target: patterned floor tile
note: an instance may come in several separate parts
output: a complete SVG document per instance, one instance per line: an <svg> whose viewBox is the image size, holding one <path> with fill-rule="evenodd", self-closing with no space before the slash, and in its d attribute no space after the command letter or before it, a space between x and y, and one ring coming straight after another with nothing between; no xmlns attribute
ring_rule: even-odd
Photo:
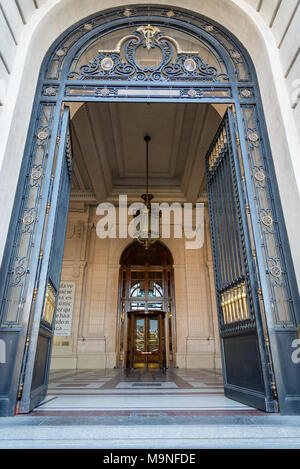
<svg viewBox="0 0 300 469"><path fill-rule="evenodd" d="M93 415L124 415L133 412L165 412L169 415L234 415L238 413L242 415L260 412L227 398L223 394L223 377L220 371L209 370L171 369L166 371L158 370L119 370L60 370L51 374L48 394L44 402L33 411L32 415Z"/></svg>

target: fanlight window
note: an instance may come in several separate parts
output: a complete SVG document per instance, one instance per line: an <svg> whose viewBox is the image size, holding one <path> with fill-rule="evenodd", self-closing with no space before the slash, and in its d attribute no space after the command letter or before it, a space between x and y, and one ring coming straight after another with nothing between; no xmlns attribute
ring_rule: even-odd
<svg viewBox="0 0 300 469"><path fill-rule="evenodd" d="M149 293L148 291L149 296L158 297L162 297L163 295L163 293L162 286L157 283L154 281L152 282L150 282L149 289Z"/></svg>
<svg viewBox="0 0 300 469"><path fill-rule="evenodd" d="M163 293L162 272L149 272L147 278L147 293L149 297L153 297L155 298L164 296ZM145 297L146 293L145 284L145 272L131 272L131 280L130 297L138 298L141 297Z"/></svg>
<svg viewBox="0 0 300 469"><path fill-rule="evenodd" d="M145 295L145 273L143 272L132 272L131 275L130 297L144 297Z"/></svg>
<svg viewBox="0 0 300 469"><path fill-rule="evenodd" d="M161 29L150 24L135 28L127 28L113 32L89 44L74 60L67 79L88 80L108 80L149 81L158 81L163 80L173 81L178 79L188 81L228 81L228 76L224 63L215 50L203 41L186 34L170 28Z"/></svg>
<svg viewBox="0 0 300 469"><path fill-rule="evenodd" d="M140 282L136 282L131 288L130 295L132 297L141 297L145 296L145 291L142 287Z"/></svg>
<svg viewBox="0 0 300 469"><path fill-rule="evenodd" d="M152 272L149 272L149 274L148 295L151 297L163 297L163 279L162 272L156 271Z"/></svg>

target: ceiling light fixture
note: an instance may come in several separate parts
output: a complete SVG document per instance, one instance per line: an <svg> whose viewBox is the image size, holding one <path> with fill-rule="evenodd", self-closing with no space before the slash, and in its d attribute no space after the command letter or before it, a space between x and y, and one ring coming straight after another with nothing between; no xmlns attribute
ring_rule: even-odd
<svg viewBox="0 0 300 469"><path fill-rule="evenodd" d="M151 194L149 194L149 143L151 140L151 136L145 135L144 140L146 143L146 193L142 194L141 197L144 202L144 206L140 213L140 230L139 235L137 239L140 244L143 244L146 250L159 239L159 214L152 213L151 208L151 200L155 197Z"/></svg>

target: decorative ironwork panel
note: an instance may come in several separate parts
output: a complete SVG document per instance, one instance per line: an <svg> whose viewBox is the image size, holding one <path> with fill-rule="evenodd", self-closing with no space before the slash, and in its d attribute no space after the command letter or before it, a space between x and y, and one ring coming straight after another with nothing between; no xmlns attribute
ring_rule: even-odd
<svg viewBox="0 0 300 469"><path fill-rule="evenodd" d="M44 305L42 317L42 321L46 323L49 328L52 329L53 319L56 306L56 296L57 292L56 291L51 283L50 282L47 286Z"/></svg>
<svg viewBox="0 0 300 469"><path fill-rule="evenodd" d="M69 108L65 107L61 114L59 134L56 146L55 159L52 167L53 181L48 194L48 216L44 217L44 229L42 245L43 255L37 271L37 289L36 298L32 309L31 338L28 351L23 360L23 371L21 379L24 383L20 405L21 412L29 411L44 399L47 389L47 379L49 371L51 350L51 343L53 338L57 297L59 289L66 228L71 184L71 175L73 163L69 130Z"/></svg>
<svg viewBox="0 0 300 469"><path fill-rule="evenodd" d="M39 214L40 203L43 191L43 183L47 165L49 145L54 115L55 104L40 104L39 116L36 122L30 152L31 156L28 161L27 171L24 185L24 189L19 214L17 228L14 235L14 247L11 255L10 266L5 285L4 298L1 308L1 326L12 326L20 322L23 305L26 297L26 289L28 277L30 270L30 264Z"/></svg>
<svg viewBox="0 0 300 469"><path fill-rule="evenodd" d="M202 99L208 102L217 98L219 100L232 103L232 95L231 88L227 88L213 85L208 87L190 86L176 86L177 83L172 84L172 89L163 85L152 88L139 85L134 85L131 81L131 86L124 86L120 85L116 86L107 86L105 83L103 87L97 85L85 85L84 88L78 84L71 86L67 85L65 89L65 97L69 100L76 100L94 98L106 100L110 101L114 100L131 99L163 99L168 100L176 98L185 102Z"/></svg>
<svg viewBox="0 0 300 469"><path fill-rule="evenodd" d="M246 320L250 318L248 302L247 301L247 294L245 282L241 282L235 287L226 291L225 293L221 294L221 305L223 317L224 324L228 324L232 323Z"/></svg>
<svg viewBox="0 0 300 469"><path fill-rule="evenodd" d="M60 80L66 59L70 50L76 43L86 45L84 40L93 42L103 34L113 29L111 25L113 21L118 22L119 29L128 27L128 24L140 24L145 23L144 28L149 22L153 28L161 25L165 25L169 28L174 25L174 31L179 29L178 24L180 21L182 30L184 30L184 23L188 23L191 27L186 29L186 33L208 44L210 38L222 45L227 52L229 60L235 75L230 77L231 81L251 81L252 79L249 66L239 44L222 28L213 22L205 19L199 15L178 9L150 6L139 6L132 8L112 9L100 14L81 23L76 27L68 30L62 40L57 43L54 49L47 58L47 65L44 79L49 80ZM194 63L190 60L194 57L187 57L174 63L175 67L171 71L174 77L181 70L182 74L187 73L187 79L191 78L184 66L184 61L188 58L187 67L195 67ZM199 76L203 78L208 70L203 69L203 64L198 60L198 68ZM195 30L202 28L202 35L200 39ZM151 40L151 30L147 34L148 38L147 41ZM103 55L98 64L106 57ZM121 64L119 62L116 66L119 68ZM220 67L224 66L220 60ZM196 69L189 72L195 72L196 77ZM130 73L128 68L126 73ZM222 73L227 73L224 69ZM195 32L192 31L194 26ZM169 47L165 44L166 49Z"/></svg>
<svg viewBox="0 0 300 469"><path fill-rule="evenodd" d="M103 80L108 81L117 80L136 81L140 82L147 81L201 81L212 82L225 81L229 79L223 62L216 52L210 46L205 45L208 56L208 62L202 58L197 50L191 51L183 51L177 41L156 26L148 25L140 26L132 32L124 32L124 36L113 50L99 50L97 55L87 64L82 62L82 56L78 54L68 75L68 79L92 80ZM83 55L88 55L88 49L83 51ZM216 65L214 67L210 62ZM199 40L199 48L201 43Z"/></svg>
<svg viewBox="0 0 300 469"><path fill-rule="evenodd" d="M291 326L295 324L295 320L288 277L282 247L281 235L276 217L275 203L271 185L267 160L265 153L265 148L256 109L255 105L243 105L242 110L245 133L245 139L247 144L249 164L251 172L253 191L255 195L255 202L264 258L274 320L275 326Z"/></svg>

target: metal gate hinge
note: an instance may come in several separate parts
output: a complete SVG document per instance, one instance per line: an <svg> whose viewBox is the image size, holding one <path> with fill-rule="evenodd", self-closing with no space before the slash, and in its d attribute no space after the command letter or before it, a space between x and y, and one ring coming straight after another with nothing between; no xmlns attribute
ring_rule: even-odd
<svg viewBox="0 0 300 469"><path fill-rule="evenodd" d="M19 386L18 390L18 394L17 399L20 400L21 400L23 392L24 383L21 383Z"/></svg>
<svg viewBox="0 0 300 469"><path fill-rule="evenodd" d="M276 384L273 380L271 383L272 387L273 396L276 401L278 398L278 396Z"/></svg>
<svg viewBox="0 0 300 469"><path fill-rule="evenodd" d="M269 338L267 337L266 336L265 341L266 344L269 348L270 345Z"/></svg>

